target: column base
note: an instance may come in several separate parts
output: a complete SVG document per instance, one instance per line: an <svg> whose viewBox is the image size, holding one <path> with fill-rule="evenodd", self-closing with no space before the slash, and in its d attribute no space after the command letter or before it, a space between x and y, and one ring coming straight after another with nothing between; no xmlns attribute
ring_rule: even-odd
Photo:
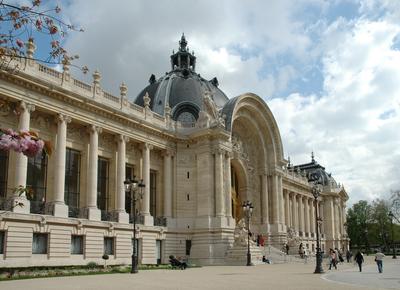
<svg viewBox="0 0 400 290"><path fill-rule="evenodd" d="M22 213L29 214L30 212L30 201L24 196L14 196L7 200L7 206L5 207L11 211L17 213Z"/></svg>
<svg viewBox="0 0 400 290"><path fill-rule="evenodd" d="M115 210L114 212L113 210L113 220L119 222L119 223L123 223L128 224L129 222L129 216L126 212L120 211Z"/></svg>
<svg viewBox="0 0 400 290"><path fill-rule="evenodd" d="M90 220L97 221L101 221L101 211L97 208L83 208L82 215L82 217L87 219Z"/></svg>
<svg viewBox="0 0 400 290"><path fill-rule="evenodd" d="M144 220L144 226L154 226L154 220L153 215L152 217L149 213L148 215L145 215L143 216Z"/></svg>
<svg viewBox="0 0 400 290"><path fill-rule="evenodd" d="M51 202L46 204L46 208L45 210L46 214L52 215L58 217L62 217L67 218L68 216L68 206L63 203Z"/></svg>

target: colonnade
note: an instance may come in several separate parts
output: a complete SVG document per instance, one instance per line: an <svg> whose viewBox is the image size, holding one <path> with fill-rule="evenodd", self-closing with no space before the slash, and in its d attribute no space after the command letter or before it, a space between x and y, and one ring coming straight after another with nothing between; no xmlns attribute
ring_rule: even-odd
<svg viewBox="0 0 400 290"><path fill-rule="evenodd" d="M57 131L54 158L54 187L53 192L49 194L46 203L46 212L55 216L64 217L68 217L68 208L64 200L65 174L66 161L67 127L71 121L70 117L64 114L58 114L56 118L57 122ZM88 125L89 140L86 191L86 203L82 208L82 216L91 220L101 220L101 213L97 206L98 164L99 135L102 133L102 128L95 125ZM127 136L120 134L116 135L117 149L116 187L115 200L113 212L117 221L127 223L128 221L128 215L125 210L125 189L123 183L125 179L126 153L126 143L130 140ZM144 217L145 223L149 225L153 223L153 218L150 214L150 156L153 146L147 143L141 143L142 161L141 176L145 185L142 204L140 212ZM171 217L172 213L172 161L173 153L169 151L165 150L163 165L164 165L164 205L163 209L165 217ZM26 156L21 153L10 152L10 160L15 168L13 182L10 187L15 188L21 186L25 187L27 178L28 160ZM24 102L18 103L18 130L30 130L30 115L35 109L35 107ZM16 206L11 209L16 212L30 213L29 201L24 194L21 195L13 194L10 199L12 203L19 202L24 204L24 207Z"/></svg>
<svg viewBox="0 0 400 290"><path fill-rule="evenodd" d="M285 210L286 226L295 230L301 238L315 238L316 234L315 201L313 197L295 192L290 191L285 189L283 192L285 204ZM345 231L344 225L346 220L345 207L345 203L339 197L327 195L323 195L319 198L318 205L318 216L322 219L321 230L322 237L329 241L326 247L335 247L339 246L338 240L343 239Z"/></svg>

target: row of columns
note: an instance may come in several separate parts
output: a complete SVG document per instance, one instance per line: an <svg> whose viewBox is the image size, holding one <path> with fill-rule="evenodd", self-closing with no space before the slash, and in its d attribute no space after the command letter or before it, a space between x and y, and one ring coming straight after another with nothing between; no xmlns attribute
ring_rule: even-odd
<svg viewBox="0 0 400 290"><path fill-rule="evenodd" d="M296 231L304 233L315 233L315 202L314 198L299 194L294 192L285 191L284 192L286 225L295 229ZM326 239L331 240L338 240L343 238L343 234L345 233L344 224L346 220L344 203L338 197L328 196L324 196L324 202L318 202L318 215L322 218L323 222L321 229L321 233L327 233Z"/></svg>
<svg viewBox="0 0 400 290"><path fill-rule="evenodd" d="M68 208L65 204L64 199L66 154L67 124L71 122L71 118L60 113L57 117L57 134L55 150L55 154L54 191L47 203L46 210L55 216L68 217ZM101 220L101 214L97 206L97 185L98 163L98 138L102 130L99 126L91 125L88 130L90 135L89 140L89 161L87 173L86 204L84 210L85 217L92 220ZM115 207L115 212L119 222L128 222L128 215L125 211L125 190L124 186L126 159L126 143L130 140L126 136L120 135L116 137L118 143L117 150L118 154L117 163L117 189ZM150 151L154 148L149 144L145 143L142 147L142 156L143 160L142 177L145 185L141 214L145 216L145 223L152 223L152 218L150 215ZM172 154L169 151L164 157L164 213L166 217L171 217L172 213L172 165L171 158ZM14 180L13 189L21 186L26 187L28 161L26 156L21 153L10 152L10 160L14 160L15 164ZM34 111L35 107L24 102L20 102L18 109L19 115L18 126L18 130L30 130L30 114ZM15 194L12 198L13 203L17 202L17 199L22 200L24 207L13 207L14 211L29 213L29 202L24 195Z"/></svg>
<svg viewBox="0 0 400 290"><path fill-rule="evenodd" d="M284 189L285 209L286 225L296 230L296 231L309 234L310 233L315 233L315 217L314 198L313 198L293 192L290 192Z"/></svg>

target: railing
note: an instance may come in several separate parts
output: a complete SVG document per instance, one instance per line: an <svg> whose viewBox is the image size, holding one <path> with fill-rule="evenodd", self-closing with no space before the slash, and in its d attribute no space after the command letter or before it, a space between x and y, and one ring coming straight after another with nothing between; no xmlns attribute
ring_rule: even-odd
<svg viewBox="0 0 400 290"><path fill-rule="evenodd" d="M154 226L161 226L166 227L167 225L167 218L162 216L160 217L154 217Z"/></svg>
<svg viewBox="0 0 400 290"><path fill-rule="evenodd" d="M130 103L130 108L140 112L144 112L143 111L144 108L140 106L133 103Z"/></svg>
<svg viewBox="0 0 400 290"><path fill-rule="evenodd" d="M72 207L69 206L68 209L68 217L74 218L78 218L80 213L80 208Z"/></svg>
<svg viewBox="0 0 400 290"><path fill-rule="evenodd" d="M41 201L37 201L31 200L30 203L30 213L39 214L44 214L45 212L45 202Z"/></svg>
<svg viewBox="0 0 400 290"><path fill-rule="evenodd" d="M90 92L91 90L91 86L81 81L74 79L73 80L74 85L78 87L88 91Z"/></svg>
<svg viewBox="0 0 400 290"><path fill-rule="evenodd" d="M101 221L114 221L114 216L112 212L109 212L105 210L101 210Z"/></svg>
<svg viewBox="0 0 400 290"><path fill-rule="evenodd" d="M7 206L6 202L6 198L4 197L0 197L0 210L6 210Z"/></svg>
<svg viewBox="0 0 400 290"><path fill-rule="evenodd" d="M55 70L40 64L39 65L39 71L56 78L61 78L61 73Z"/></svg>
<svg viewBox="0 0 400 290"><path fill-rule="evenodd" d="M103 90L103 94L104 98L105 98L114 102L115 102L119 103L120 101L120 99L118 97L114 96L111 94L104 91Z"/></svg>
<svg viewBox="0 0 400 290"><path fill-rule="evenodd" d="M136 219L135 220L136 224L144 224L144 216L142 215L136 215ZM129 223L132 223L133 225L133 216L131 215L129 215Z"/></svg>

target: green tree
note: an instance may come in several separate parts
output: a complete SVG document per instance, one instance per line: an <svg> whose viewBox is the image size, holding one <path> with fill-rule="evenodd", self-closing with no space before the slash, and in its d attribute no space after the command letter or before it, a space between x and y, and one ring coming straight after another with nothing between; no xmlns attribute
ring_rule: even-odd
<svg viewBox="0 0 400 290"><path fill-rule="evenodd" d="M372 218L372 208L370 204L365 200L361 200L353 205L348 211L347 218L347 225L348 233L351 243L352 247L356 246L360 248L364 245L368 252L369 250L369 241L368 237L369 233L369 226L371 222Z"/></svg>
<svg viewBox="0 0 400 290"><path fill-rule="evenodd" d="M374 225L374 229L375 231L374 236L378 238L376 242L385 248L383 249L387 249L390 244L390 235L389 237L390 229L390 219L389 215L390 209L390 205L389 201L384 200L380 199L373 200L372 209L372 222Z"/></svg>

